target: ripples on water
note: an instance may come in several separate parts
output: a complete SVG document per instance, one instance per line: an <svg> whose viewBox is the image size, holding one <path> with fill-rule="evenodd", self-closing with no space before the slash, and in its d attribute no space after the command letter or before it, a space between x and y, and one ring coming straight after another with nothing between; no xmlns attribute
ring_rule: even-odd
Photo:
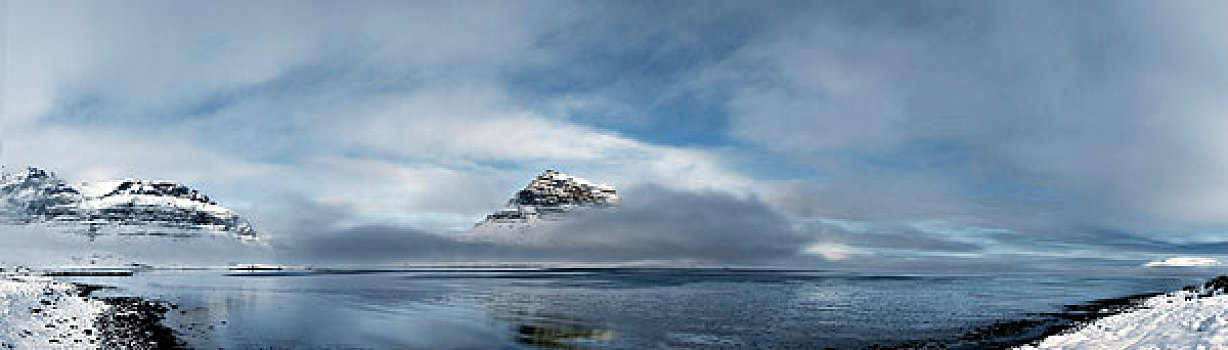
<svg viewBox="0 0 1228 350"><path fill-rule="evenodd" d="M1205 276L1159 276L1092 278L1075 276L863 276L827 272L660 269L561 269L542 271L466 272L462 271L362 271L256 276L228 275L221 271L147 271L132 277L79 278L75 281L118 287L98 292L105 296L137 296L174 303L165 323L193 348L356 348L533 348L537 347L688 348L730 347L857 348L921 341L958 339L973 329L1006 320L1033 319L1061 310L1062 305L1133 294L1168 291L1201 281Z"/></svg>

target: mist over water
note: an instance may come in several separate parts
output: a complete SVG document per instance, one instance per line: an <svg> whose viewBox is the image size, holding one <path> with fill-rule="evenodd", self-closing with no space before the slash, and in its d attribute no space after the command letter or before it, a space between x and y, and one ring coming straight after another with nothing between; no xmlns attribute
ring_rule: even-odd
<svg viewBox="0 0 1228 350"><path fill-rule="evenodd" d="M116 266L136 263L161 266L214 266L255 261L269 261L270 249L267 245L259 242L246 242L237 240L232 237L204 233L195 237L177 237L126 235L91 235L64 229L63 227L29 226L0 226L0 266L16 266L45 267L87 265Z"/></svg>

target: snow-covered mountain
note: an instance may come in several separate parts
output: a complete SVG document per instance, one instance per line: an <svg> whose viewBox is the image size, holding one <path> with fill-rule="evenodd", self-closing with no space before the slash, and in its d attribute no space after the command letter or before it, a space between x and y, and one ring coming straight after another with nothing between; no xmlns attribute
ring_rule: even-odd
<svg viewBox="0 0 1228 350"><path fill-rule="evenodd" d="M79 191L58 178L52 173L44 170L30 167L23 173L0 173L0 215L5 221L26 223L46 218L70 214L75 211L76 204L80 202L82 197Z"/></svg>
<svg viewBox="0 0 1228 350"><path fill-rule="evenodd" d="M30 167L26 171L13 173L5 172L0 176L0 220L10 223L26 224L43 223L83 231L88 234L144 235L163 236L195 236L203 234L231 235L244 240L256 239L257 235L249 223L228 209L219 205L203 193L184 185L169 181L157 181L130 179L82 184L74 187L47 170Z"/></svg>
<svg viewBox="0 0 1228 350"><path fill-rule="evenodd" d="M529 229L541 225L566 219L581 211L612 208L620 202L615 187L605 184L598 184L585 179L552 170L547 170L530 181L526 187L515 194L503 208L489 215L461 238L471 240L483 240L503 243L530 244L534 243L535 239Z"/></svg>

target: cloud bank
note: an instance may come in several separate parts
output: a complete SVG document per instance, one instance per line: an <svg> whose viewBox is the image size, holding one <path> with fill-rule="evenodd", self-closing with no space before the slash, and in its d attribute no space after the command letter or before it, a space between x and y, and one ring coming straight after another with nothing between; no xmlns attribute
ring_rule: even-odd
<svg viewBox="0 0 1228 350"><path fill-rule="evenodd" d="M917 4L872 1L778 2L768 6L735 2L632 4L617 2L474 2L441 4L289 2L130 2L112 3L68 2L9 2L4 22L4 112L0 162L12 166L39 164L84 181L125 176L167 178L189 182L239 211L305 252L320 241L356 254L364 250L464 256L488 250L436 239L464 230L543 168L558 168L626 188L659 188L642 193L646 202L680 204L657 208L631 206L592 221L606 232L571 226L558 242L578 247L615 247L621 257L650 260L669 254L715 260L795 259L797 254L835 261L1009 259L1086 259L1109 249L1131 266L1170 254L1218 254L1227 243L1228 211L1222 92L1228 79L1219 23L1228 9L1215 2L1156 3L1137 1ZM313 211L294 212L300 202L331 209L331 232L310 233Z"/></svg>
<svg viewBox="0 0 1228 350"><path fill-rule="evenodd" d="M284 259L311 261L354 261L377 262L434 261L470 262L479 261L545 261L568 262L680 261L698 263L737 264L773 262L800 255L799 247L808 240L807 235L788 224L788 220L759 200L739 198L720 192L695 193L645 185L625 192L626 201L615 210L586 212L557 224L531 227L526 233L512 232L508 234L526 234L541 238L540 243L531 245L507 245L478 241L459 240L443 234L387 225L345 225L341 220L352 215L339 208L302 203L299 212L318 219L302 222L293 240L283 241L276 247Z"/></svg>

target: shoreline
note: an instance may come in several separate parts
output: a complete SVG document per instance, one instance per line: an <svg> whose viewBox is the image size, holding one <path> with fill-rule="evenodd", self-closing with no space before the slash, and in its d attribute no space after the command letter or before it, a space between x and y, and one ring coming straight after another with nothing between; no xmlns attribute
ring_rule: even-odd
<svg viewBox="0 0 1228 350"><path fill-rule="evenodd" d="M161 324L165 313L173 306L163 302L150 301L135 297L91 297L92 292L109 287L60 281L48 277L25 274L2 274L0 280L0 349L35 348L114 348L137 349L180 349L185 347L175 336L173 330Z"/></svg>
<svg viewBox="0 0 1228 350"><path fill-rule="evenodd" d="M1086 349L1109 348L1220 348L1228 344L1228 276L1218 276L1200 285L1188 286L1180 290L1149 298L1139 307L1130 312L1122 313L1086 323L1078 329L1052 336L1031 344L1021 345L1016 349L1073 348Z"/></svg>
<svg viewBox="0 0 1228 350"><path fill-rule="evenodd" d="M95 325L98 329L99 346L103 348L153 349L185 349L186 345L175 335L175 331L163 324L165 314L176 306L167 302L146 300L140 297L121 296L113 297L90 297L93 292L114 287L82 283L61 282L71 284L78 292L78 297L94 300L104 303L107 307L95 320Z"/></svg>
<svg viewBox="0 0 1228 350"><path fill-rule="evenodd" d="M25 274L7 274L0 274L0 333L0 348L45 348L68 347L97 347L101 338L96 319L105 313L110 308L103 302L80 296L80 289L72 284L44 277Z"/></svg>
<svg viewBox="0 0 1228 350"><path fill-rule="evenodd" d="M165 313L171 309L166 302L150 301L137 297L108 297L95 299L105 303L110 307L95 321L99 330L100 346L104 348L148 349L185 349L186 345L175 336L175 331L162 323Z"/></svg>
<svg viewBox="0 0 1228 350"><path fill-rule="evenodd" d="M999 321L974 328L957 338L917 340L886 346L872 346L871 349L927 349L931 348L954 349L1013 348L1036 344L1053 336L1078 329L1097 320L1138 310L1149 299L1169 293L1159 292L1092 300L1084 303L1063 305L1062 311L1027 314L1034 317Z"/></svg>
<svg viewBox="0 0 1228 350"><path fill-rule="evenodd" d="M886 346L872 346L871 349L915 349L926 348L961 349L999 348L1020 349L1031 349L1055 347L1069 347L1071 344L1045 344L1060 342L1062 337L1070 337L1089 328L1099 326L1098 322L1149 310L1169 305L1194 302L1220 296L1228 303L1228 275L1215 277L1199 285L1189 285L1175 291L1137 294L1119 297L1092 300L1084 303L1064 305L1061 312L1032 313L1035 317L999 321L972 329L957 339L931 339L907 342ZM1144 318L1134 323L1148 321ZM1205 327L1200 325L1200 332Z"/></svg>
<svg viewBox="0 0 1228 350"><path fill-rule="evenodd" d="M95 292L113 287L63 281L47 277L24 274L2 274L0 278L0 290L0 302L8 302L5 317L37 319L50 310L64 309L76 304L82 311L65 315L57 314L47 318L53 320L71 319L81 324L61 323L46 327L60 332L28 335L18 332L31 327L12 327L14 320L0 320L0 324L10 326L12 335L8 338L0 331L0 349L73 345L93 347L149 349L178 349L187 347L184 339L167 322L168 312L178 308L172 303L131 296L92 296L113 294ZM1061 306L1060 311L1024 314L1017 318L970 326L961 336L958 329L949 336L887 345L873 345L868 348L883 349L945 348L956 349L989 348L1044 348L1046 341L1080 332L1102 320L1136 312L1151 310L1160 299L1174 300L1191 294L1195 300L1203 296L1218 296L1228 290L1228 276L1220 276L1200 285L1188 286L1176 291L1140 294L1095 300ZM40 311L9 313L21 309L26 305L43 305ZM29 291L25 295L13 294L12 290L19 287ZM37 320L23 324L42 325ZM13 304L12 300L20 300L26 304Z"/></svg>

